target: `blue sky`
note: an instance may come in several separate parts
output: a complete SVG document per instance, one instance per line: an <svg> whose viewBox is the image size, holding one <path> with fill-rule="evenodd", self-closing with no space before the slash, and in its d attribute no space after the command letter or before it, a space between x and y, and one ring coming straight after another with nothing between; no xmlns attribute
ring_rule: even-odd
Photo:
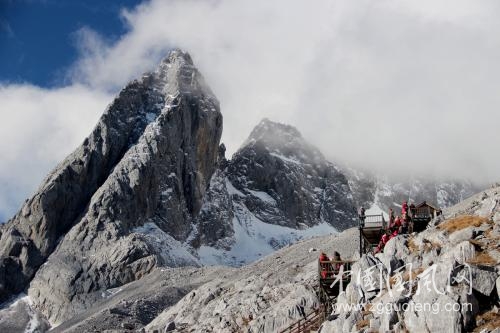
<svg viewBox="0 0 500 333"><path fill-rule="evenodd" d="M43 87L61 86L65 82L65 70L78 58L78 48L75 33L83 27L89 27L104 36L108 42L113 42L126 32L127 27L122 20L120 14L121 8L133 8L141 1L135 0L115 0L111 1L93 0L78 1L71 0L0 0L0 82L21 83L28 82Z"/></svg>

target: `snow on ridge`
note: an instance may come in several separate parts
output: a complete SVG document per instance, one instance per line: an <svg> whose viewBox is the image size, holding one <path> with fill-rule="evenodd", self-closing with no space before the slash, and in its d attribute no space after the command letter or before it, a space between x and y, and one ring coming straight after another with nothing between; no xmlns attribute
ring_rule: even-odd
<svg viewBox="0 0 500 333"><path fill-rule="evenodd" d="M248 189L246 190L253 196L260 199L262 201L268 203L272 205L276 205L277 203L275 199L272 196L265 192L261 191L256 191Z"/></svg>
<svg viewBox="0 0 500 333"><path fill-rule="evenodd" d="M184 245L166 233L153 222L148 222L141 226L134 228L132 232L140 234L148 240L148 243L153 245L157 253L163 260L166 265L173 267L185 266L188 265L199 266L199 262L197 258L190 253L188 247Z"/></svg>
<svg viewBox="0 0 500 333"><path fill-rule="evenodd" d="M287 157L281 154L275 153L276 152L271 152L270 155L278 158L286 162L295 163L293 164L301 165L302 163L302 162L294 158Z"/></svg>
<svg viewBox="0 0 500 333"><path fill-rule="evenodd" d="M233 184L226 178L226 187L229 195L236 195L241 197L245 197L246 195L242 193L242 192L235 188Z"/></svg>
<svg viewBox="0 0 500 333"><path fill-rule="evenodd" d="M33 302L30 296L29 296L24 293L20 293L8 302L0 304L0 320L4 325L3 319L16 318L16 320L23 320L17 323L24 326L24 333L45 332L48 328L48 324L42 318L33 306Z"/></svg>
<svg viewBox="0 0 500 333"><path fill-rule="evenodd" d="M238 214L233 218L234 238L234 243L229 251L206 246L199 247L198 254L200 261L203 265L225 265L237 267L256 261L274 252L278 249L304 239L319 236L338 233L337 229L324 221L318 225L302 230L266 223L260 220L243 205L238 204Z"/></svg>

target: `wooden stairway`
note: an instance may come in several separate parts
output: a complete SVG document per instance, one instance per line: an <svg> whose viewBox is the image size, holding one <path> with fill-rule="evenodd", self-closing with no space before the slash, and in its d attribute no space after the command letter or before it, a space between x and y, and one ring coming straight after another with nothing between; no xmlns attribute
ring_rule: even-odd
<svg viewBox="0 0 500 333"><path fill-rule="evenodd" d="M309 333L316 332L324 321L325 319L325 312L323 306L320 306L319 308L312 311L307 315L305 317L298 320L280 332L281 333Z"/></svg>

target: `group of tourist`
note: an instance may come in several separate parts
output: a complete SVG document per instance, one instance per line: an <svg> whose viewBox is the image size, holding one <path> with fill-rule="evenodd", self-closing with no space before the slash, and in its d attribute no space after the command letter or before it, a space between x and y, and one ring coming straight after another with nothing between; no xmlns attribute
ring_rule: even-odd
<svg viewBox="0 0 500 333"><path fill-rule="evenodd" d="M322 278L324 279L332 277L339 272L340 268L342 264L342 260L339 253L335 251L333 256L334 257L330 258L323 252L322 251L319 257L319 260L321 271L320 273Z"/></svg>
<svg viewBox="0 0 500 333"><path fill-rule="evenodd" d="M410 212L413 212L415 208L415 204L408 205L407 201L403 201L401 208L401 214L396 216L392 208L389 209L389 222L383 233L379 242L374 251L375 254L383 251L384 248L388 241L400 234L406 234L410 232L412 228L412 221ZM339 269L341 258L339 252L334 252L334 256L330 258L323 252L321 252L319 259L321 270L320 274L322 278L326 278ZM365 210L362 206L358 213L360 220L364 222L366 217ZM333 266L332 263L336 263Z"/></svg>
<svg viewBox="0 0 500 333"><path fill-rule="evenodd" d="M389 223L376 248L374 252L375 254L381 252L389 240L395 237L399 234L405 234L410 231L412 220L411 222L410 212L414 207L413 203L409 206L406 200L402 205L401 211L401 215L395 216L394 211L391 207L389 213Z"/></svg>
<svg viewBox="0 0 500 333"><path fill-rule="evenodd" d="M401 207L401 215L395 216L394 211L391 207L389 210L389 224L385 229L377 246L374 253L378 253L382 251L388 241L393 238L399 234L405 234L409 232L411 228L411 223L412 223L410 211L412 211L416 208L414 204L408 205L407 201L404 201ZM365 209L361 207L358 213L360 220L364 222L366 217L365 213Z"/></svg>

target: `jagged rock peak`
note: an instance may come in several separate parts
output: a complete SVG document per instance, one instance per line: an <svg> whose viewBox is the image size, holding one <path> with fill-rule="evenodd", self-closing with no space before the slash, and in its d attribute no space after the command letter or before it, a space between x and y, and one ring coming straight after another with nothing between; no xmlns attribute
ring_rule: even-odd
<svg viewBox="0 0 500 333"><path fill-rule="evenodd" d="M260 146L264 148L271 154L288 157L298 161L309 163L313 162L322 164L327 162L323 154L314 146L304 139L299 130L293 126L269 120L268 118L264 118L252 131L240 150L255 146Z"/></svg>
<svg viewBox="0 0 500 333"><path fill-rule="evenodd" d="M301 229L322 224L328 224L338 230L342 230L354 224L353 203L351 193L345 177L334 164L325 159L318 149L306 141L295 127L274 122L264 118L255 128L244 145L234 155L228 167L227 176L232 186L242 193L249 193L245 198L245 204L249 211L260 220L269 224L275 224L296 229ZM266 193L259 197L256 193ZM264 196L268 200L261 200Z"/></svg>
<svg viewBox="0 0 500 333"><path fill-rule="evenodd" d="M158 67L154 71L143 76L144 81L152 80L156 84L158 89L161 89L166 96L172 99L176 97L179 93L190 94L200 94L207 95L215 100L215 96L206 83L203 77L194 65L193 61L190 54L179 49L174 49L163 59Z"/></svg>
<svg viewBox="0 0 500 333"><path fill-rule="evenodd" d="M284 141L286 140L286 137L298 138L302 138L301 133L293 126L277 122L272 121L267 118L263 118L260 122L253 130L250 135L248 140L253 140L257 141L261 140L266 141L274 141L278 138Z"/></svg>

